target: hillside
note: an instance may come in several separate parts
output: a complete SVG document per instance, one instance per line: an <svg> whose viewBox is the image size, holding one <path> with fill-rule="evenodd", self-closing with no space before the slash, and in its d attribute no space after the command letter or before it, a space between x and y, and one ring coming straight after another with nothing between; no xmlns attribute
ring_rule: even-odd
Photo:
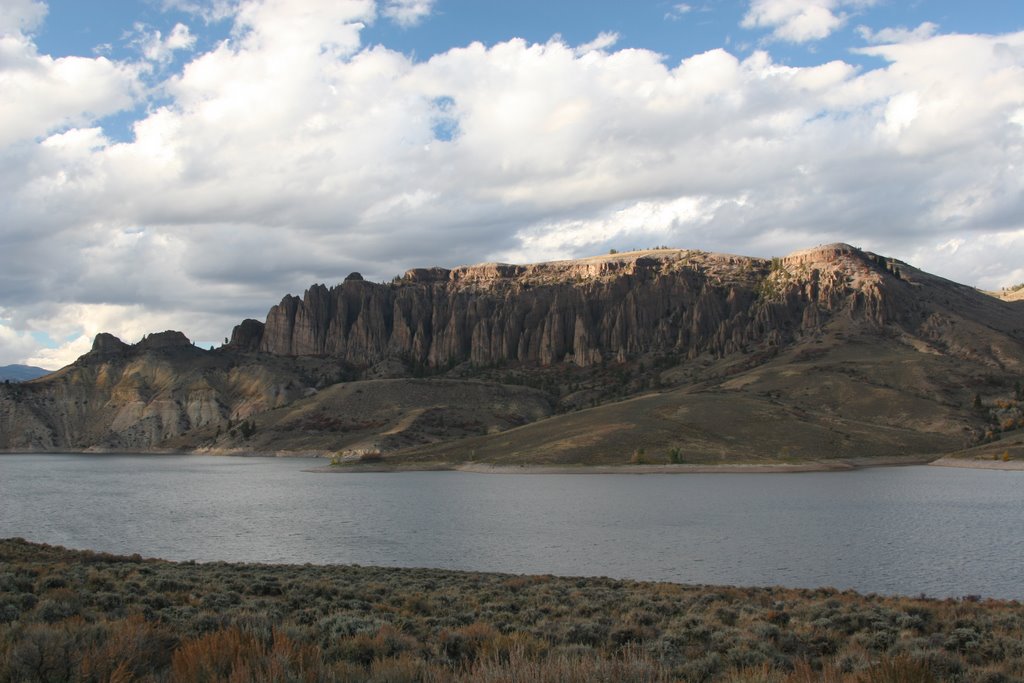
<svg viewBox="0 0 1024 683"><path fill-rule="evenodd" d="M39 380L0 388L0 449L45 451L66 449L244 451L339 454L390 466L447 466L457 462L579 464L789 462L939 454L976 447L1024 424L1019 383L1024 379L1024 302L1006 301L848 245L836 243L769 260L688 250L660 249L533 265L486 264L452 269L414 269L389 284L370 283L354 273L331 289L320 284L271 308L264 322L248 319L234 329L229 345L210 351L196 348L179 332L162 332L131 346L109 335L98 335L93 350L70 366Z"/></svg>

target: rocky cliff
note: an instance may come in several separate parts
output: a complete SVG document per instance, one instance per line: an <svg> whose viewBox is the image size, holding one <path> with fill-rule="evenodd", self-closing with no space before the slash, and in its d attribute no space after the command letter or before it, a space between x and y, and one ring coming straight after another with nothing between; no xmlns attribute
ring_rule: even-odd
<svg viewBox="0 0 1024 683"><path fill-rule="evenodd" d="M269 310L264 327L250 320L235 328L231 346L290 356L331 356L364 368L391 356L436 368L469 361L478 367L514 361L547 366L563 362L586 366L654 351L675 352L692 359L706 352L719 357L767 346L779 346L819 332L830 319L845 318L877 330L890 327L945 344L950 318L980 307L999 330L1021 332L1020 316L983 294L845 244L832 244L769 260L688 250L655 250L525 266L493 263L452 269L414 269L387 285L352 277L333 287L314 285L302 297L288 296ZM1015 353L1003 358L1016 364Z"/></svg>

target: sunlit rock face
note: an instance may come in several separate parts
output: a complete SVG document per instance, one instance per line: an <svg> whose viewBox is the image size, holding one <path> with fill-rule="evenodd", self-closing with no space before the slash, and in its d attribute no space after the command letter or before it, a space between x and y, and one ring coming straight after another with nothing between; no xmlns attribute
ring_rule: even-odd
<svg viewBox="0 0 1024 683"><path fill-rule="evenodd" d="M489 263L452 269L414 268L388 285L351 278L336 286L313 285L302 297L288 296L270 310L257 348L271 354L334 356L358 365L370 365L393 355L435 367L466 360L480 365L516 361L546 365L567 361L583 366L636 353L670 350L691 357L707 352L720 356L766 344L779 344L814 331L835 315L844 315L880 327L897 320L900 302L908 295L898 290L912 286L881 259L844 244L833 244L770 260L686 250L653 250L570 261L523 265ZM255 327L241 336L251 346Z"/></svg>

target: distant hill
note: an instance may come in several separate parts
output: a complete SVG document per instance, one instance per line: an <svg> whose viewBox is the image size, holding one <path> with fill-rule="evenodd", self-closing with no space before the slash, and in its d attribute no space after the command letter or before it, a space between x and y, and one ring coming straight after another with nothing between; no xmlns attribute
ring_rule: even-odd
<svg viewBox="0 0 1024 683"><path fill-rule="evenodd" d="M40 377L50 373L51 371L39 367L16 364L11 365L0 366L0 381L15 381L17 382L26 381Z"/></svg>
<svg viewBox="0 0 1024 683"><path fill-rule="evenodd" d="M1002 440L1009 459L1024 458L1024 445L1015 434L1024 424L1024 301L1007 301L921 271L909 264L843 244L831 244L769 260L693 250L658 249L531 265L486 264L452 269L415 269L385 285L353 274L335 286L314 285L302 297L286 296L262 321L244 320L224 347L209 351L197 348L180 332L160 332L130 346L108 334L98 334L91 352L41 381L0 386L0 449L35 450L98 449L336 453L422 467L470 462L499 465L725 464L909 456L925 458Z"/></svg>

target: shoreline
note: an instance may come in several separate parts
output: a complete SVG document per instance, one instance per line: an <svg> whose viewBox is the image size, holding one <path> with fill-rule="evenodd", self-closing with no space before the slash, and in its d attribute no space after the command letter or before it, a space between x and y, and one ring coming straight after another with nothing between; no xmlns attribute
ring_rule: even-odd
<svg viewBox="0 0 1024 683"><path fill-rule="evenodd" d="M833 460L811 460L804 462L727 463L590 465L580 464L553 465L534 463L511 465L476 462L428 461L404 461L350 462L341 466L329 465L310 467L302 471L313 473L386 473L424 471L454 471L481 474L728 474L771 474L854 471L869 468L915 466L924 466L1003 471L1024 471L1024 460L985 460L962 458L951 455L934 456L899 456L868 458L848 458ZM62 449L58 451L0 449L0 455L123 455L162 456L167 455L330 460L336 453L320 450L291 451L287 450L268 451L249 449L209 449L190 450L156 449L149 450L91 449Z"/></svg>
<svg viewBox="0 0 1024 683"><path fill-rule="evenodd" d="M1008 471L1024 471L1024 461L1016 460L1003 461L1001 460L983 460L962 458L958 458L954 456L943 456L929 463L931 466L942 467L963 468Z"/></svg>
<svg viewBox="0 0 1024 683"><path fill-rule="evenodd" d="M626 465L550 465L537 464L505 465L473 462L453 463L440 462L426 463L398 463L391 465L384 463L356 463L339 466L328 465L304 470L315 473L378 473L412 471L455 471L480 474L726 474L746 474L757 473L772 474L852 471L869 468L930 465L934 458L914 456L894 456L886 458L866 458L829 461L811 461L799 463L676 464Z"/></svg>

